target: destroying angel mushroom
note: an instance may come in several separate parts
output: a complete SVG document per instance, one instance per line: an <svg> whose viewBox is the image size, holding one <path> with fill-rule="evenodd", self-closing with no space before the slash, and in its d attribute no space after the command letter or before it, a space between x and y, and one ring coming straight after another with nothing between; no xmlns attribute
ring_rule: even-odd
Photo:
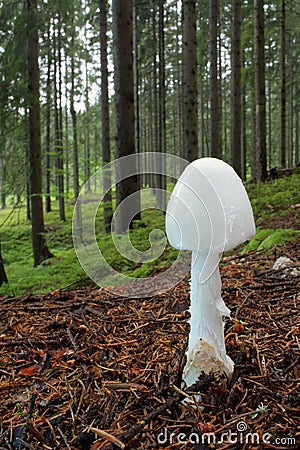
<svg viewBox="0 0 300 450"><path fill-rule="evenodd" d="M188 387L195 383L202 372L218 371L226 373L229 378L232 374L234 365L230 357L226 354L223 316L230 316L230 311L225 304L221 296L221 280L219 270L220 255L224 251L231 249L247 240L255 234L255 226L252 209L248 196L241 180L231 166L221 160L213 158L201 158L188 165L178 180L172 193L168 204L166 216L166 231L169 242L174 247L180 250L192 250L191 281L190 331L187 354L187 362L183 372L183 379Z"/></svg>

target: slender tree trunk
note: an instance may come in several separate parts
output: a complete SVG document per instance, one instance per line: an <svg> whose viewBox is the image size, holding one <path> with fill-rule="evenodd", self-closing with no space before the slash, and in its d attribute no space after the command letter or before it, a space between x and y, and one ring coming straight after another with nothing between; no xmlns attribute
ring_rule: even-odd
<svg viewBox="0 0 300 450"><path fill-rule="evenodd" d="M66 220L65 213L65 201L64 194L65 196L64 185L64 160L63 137L63 119L62 96L62 27L61 10L62 6L61 1L63 0L59 0L59 17L58 40L58 131L57 140L58 148L57 146L58 155L57 159L58 173L58 188L59 198L58 196L59 204L59 216L60 220L64 221Z"/></svg>
<svg viewBox="0 0 300 450"><path fill-rule="evenodd" d="M69 117L68 112L69 92L68 88L69 82L69 68L67 55L66 54L65 69L65 96L64 119L65 131L64 138L65 160L65 175L66 187L65 191L68 199L70 188L70 174L69 169L70 171L69 156L70 158L69 151Z"/></svg>
<svg viewBox="0 0 300 450"><path fill-rule="evenodd" d="M29 109L29 146L30 168L30 187L31 201L32 223L32 240L34 263L35 267L45 260L53 256L46 245L44 234L45 233L42 198L42 180L41 157L41 140L39 90L39 71L38 60L39 50L37 20L37 0L27 0L27 11L28 15L27 32L28 70L30 100Z"/></svg>
<svg viewBox="0 0 300 450"><path fill-rule="evenodd" d="M141 152L140 120L139 89L139 80L138 57L138 30L137 26L138 22L137 15L137 0L132 0L132 11L133 33L133 73L134 95L134 121L135 143L135 153L140 154ZM137 177L138 179L138 189L140 189L142 182L142 176L138 173ZM141 220L141 215L140 211L135 215L135 220ZM140 170L137 171L140 172Z"/></svg>
<svg viewBox="0 0 300 450"><path fill-rule="evenodd" d="M157 87L158 85L157 62L157 29L156 25L157 21L157 15L156 0L152 0L152 29L153 51L153 66L152 87L153 97L152 95L153 107L153 123L152 121L153 129L153 136L154 150L155 152L159 151L159 123L158 100L158 91ZM154 175L150 177L152 182L151 187L157 187L157 178L156 174L152 174Z"/></svg>
<svg viewBox="0 0 300 450"><path fill-rule="evenodd" d="M93 153L95 170L97 170L99 166L99 159L101 154L100 154L99 150L101 147L100 140L101 142L100 134L100 130L97 128L95 128L94 133L94 151ZM98 186L97 181L97 177L94 177L94 191L96 191Z"/></svg>
<svg viewBox="0 0 300 450"><path fill-rule="evenodd" d="M101 69L101 110L102 150L102 155L103 165L109 164L111 160L110 137L109 101L108 86L108 67L107 44L107 0L99 0L100 16L100 35ZM103 216L104 220L104 232L108 234L111 230L111 222L113 214L112 209L112 198L110 186L111 186L111 174L106 170L103 175L103 191L106 193L103 200L104 204Z"/></svg>
<svg viewBox="0 0 300 450"><path fill-rule="evenodd" d="M63 162L63 146L62 115L62 94L61 90L62 86L61 73L61 26L60 7L59 12L58 31L57 36L54 29L53 39L54 43L54 116L55 138L56 167L56 183L58 192L59 216L60 220L65 221L64 194L64 185Z"/></svg>
<svg viewBox="0 0 300 450"><path fill-rule="evenodd" d="M229 161L231 156L229 148L230 146L230 139L228 131L228 118L230 111L228 111L228 104L227 97L230 97L226 94L229 89L227 89L227 84L228 82L226 80L225 87L223 97L223 102L224 100L223 107L223 121L222 119L223 127L223 150L225 159L227 158Z"/></svg>
<svg viewBox="0 0 300 450"><path fill-rule="evenodd" d="M200 132L201 146L200 151L201 157L205 157L205 124L204 105L205 102L204 97L204 91L203 87L204 83L201 79L199 92L200 98Z"/></svg>
<svg viewBox="0 0 300 450"><path fill-rule="evenodd" d="M133 2L132 6L133 16L133 68L134 90L134 101L135 123L135 149L136 153L140 153L141 149L140 144L140 124L139 120L140 116L139 111L139 80L138 57L138 31L137 26L138 22L137 15L137 6L136 4L137 0L132 0Z"/></svg>
<svg viewBox="0 0 300 450"><path fill-rule="evenodd" d="M281 78L281 106L280 129L280 148L279 157L280 159L279 164L281 168L286 168L286 18L285 7L286 3L285 0L281 0L281 50L280 54Z"/></svg>
<svg viewBox="0 0 300 450"><path fill-rule="evenodd" d="M165 172L165 159L164 154L166 151L166 108L165 101L166 103L165 82L165 45L164 22L164 5L162 1L159 4L159 151L162 155L158 162L158 169L163 174L157 174L157 187L159 190L157 194L157 207L166 212L166 179L164 174Z"/></svg>
<svg viewBox="0 0 300 450"><path fill-rule="evenodd" d="M183 140L184 158L191 162L198 158L198 104L197 81L197 53L196 30L196 0L184 0L183 3Z"/></svg>
<svg viewBox="0 0 300 450"><path fill-rule="evenodd" d="M91 174L90 165L90 115L89 92L89 84L88 77L89 79L88 66L87 61L85 61L85 117L84 140L84 144L85 156L84 163L85 171L86 191L89 192L91 191L90 178Z"/></svg>
<svg viewBox="0 0 300 450"><path fill-rule="evenodd" d="M155 118L153 104L153 91L152 87L154 87L155 86L151 86L149 94L149 110L148 114L149 120L148 118L149 124L149 151L151 152L155 151L155 132L156 134L155 127L155 121L154 123ZM155 178L153 173L148 174L149 183L149 187L155 188ZM149 166L151 161L151 156L149 156Z"/></svg>
<svg viewBox="0 0 300 450"><path fill-rule="evenodd" d="M257 168L256 170L257 165L256 154L256 103L255 92L251 92L251 162L251 178L254 179L256 178Z"/></svg>
<svg viewBox="0 0 300 450"><path fill-rule="evenodd" d="M271 42L269 43L268 52L268 61L269 65L268 70L268 160L269 166L271 169L272 163L272 88L271 81L272 83L271 70L272 72L271 65Z"/></svg>
<svg viewBox="0 0 300 450"><path fill-rule="evenodd" d="M2 192L3 186L3 157L2 152L5 144L4 140L4 136L5 120L2 114L2 111L0 111L0 117L1 121L0 122L2 126L0 132L0 184L1 190ZM8 282L7 276L5 270L4 264L2 256L1 245L1 241L0 244L0 286L4 285L3 284Z"/></svg>
<svg viewBox="0 0 300 450"><path fill-rule="evenodd" d="M294 105L293 92L294 76L293 69L293 65L291 62L290 66L289 75L289 99L288 130L288 167L292 168L293 167L294 157L293 159L294 151L294 141L293 137L294 117ZM290 48L292 47L292 43L290 43Z"/></svg>
<svg viewBox="0 0 300 450"><path fill-rule="evenodd" d="M30 160L29 139L29 134L28 134L27 138L28 146L26 145L25 155L26 159L26 167L25 165L26 171L26 219L29 223L31 220L31 206L30 185ZM27 123L29 123L28 111L26 110L25 114ZM28 127L28 131L29 133L29 128Z"/></svg>
<svg viewBox="0 0 300 450"><path fill-rule="evenodd" d="M74 199L77 200L79 195L79 174L78 151L78 144L77 121L77 114L75 108L75 50L76 52L75 43L75 33L76 33L74 21L74 8L72 14L72 24L71 47L71 62L70 60L71 68L71 79L70 102L70 112L72 121L73 143L73 181ZM76 219L77 225L79 230L81 230L81 225L82 221L80 204L77 205L79 206L75 209L76 213Z"/></svg>
<svg viewBox="0 0 300 450"><path fill-rule="evenodd" d="M213 157L221 158L220 139L220 118L219 109L218 66L217 62L218 56L217 42L218 32L218 20L219 0L210 0L209 5L210 40L210 155Z"/></svg>
<svg viewBox="0 0 300 450"><path fill-rule="evenodd" d="M48 44L47 67L47 75L46 94L47 98L46 103L46 156L45 179L45 195L46 193L45 202L45 211L50 213L51 209L51 194L50 190L51 182L51 159L50 155L51 149L51 52L50 43L51 35L50 31L51 27L51 22L49 19L48 25L47 36Z"/></svg>
<svg viewBox="0 0 300 450"><path fill-rule="evenodd" d="M222 91L222 66L223 62L221 45L222 41L222 33L221 24L220 7L218 10L218 18L217 41L217 59L218 81L218 91L219 113L219 151L222 158L223 153L224 155L223 148L223 136L222 132L223 126L223 114Z"/></svg>
<svg viewBox="0 0 300 450"><path fill-rule="evenodd" d="M246 98L245 83L242 83L241 86L241 155L242 179L245 181L247 177L247 107ZM244 68L245 62L244 53L242 50L241 55L242 60L241 64Z"/></svg>
<svg viewBox="0 0 300 450"><path fill-rule="evenodd" d="M256 173L257 182L263 181L267 176L266 149L266 108L265 85L265 62L264 45L265 41L264 36L264 0L254 0L255 30L255 47L254 51L255 59L255 78L256 100L256 164L257 162Z"/></svg>
<svg viewBox="0 0 300 450"><path fill-rule="evenodd" d="M177 124L176 128L178 137L178 147L176 153L176 147L174 150L176 155L183 157L183 140L182 125L181 127L182 121L183 100L182 91L182 70L179 56L176 63L177 87L176 91L177 103ZM176 34L176 54L181 56L180 54L179 35L178 31ZM176 23L177 27L177 30L180 30L179 14L177 14L177 19Z"/></svg>
<svg viewBox="0 0 300 450"><path fill-rule="evenodd" d="M69 166L70 168L69 159L69 125L68 106L68 102L67 91L65 95L66 97L66 104L64 110L65 131L64 148L65 146L65 164L66 184L66 193L67 197L69 196L70 186L70 179Z"/></svg>
<svg viewBox="0 0 300 450"><path fill-rule="evenodd" d="M8 282L7 276L5 271L4 264L2 256L1 243L0 244L0 286L4 285L3 284Z"/></svg>
<svg viewBox="0 0 300 450"><path fill-rule="evenodd" d="M113 28L114 62L115 107L115 153L116 159L135 153L134 130L134 102L133 79L133 56L132 39L133 35L132 18L132 0L112 0ZM116 205L117 207L127 198L132 194L130 205L127 200L126 208L121 206L117 215L116 213L116 233L126 232L131 225L134 218L133 214L140 211L140 205L138 176L134 175L126 178L123 165L118 166L117 174L121 180L116 187Z"/></svg>
<svg viewBox="0 0 300 450"><path fill-rule="evenodd" d="M232 123L231 146L232 159L233 167L239 176L242 177L242 164L241 141L241 112L242 114L241 107L241 23L242 17L241 0L233 0L233 18L232 41Z"/></svg>
<svg viewBox="0 0 300 450"><path fill-rule="evenodd" d="M299 113L299 109L300 111L299 105L296 106L295 115L295 164L296 166L299 165L300 159L300 136L299 131L300 133ZM297 99L299 99L299 96L297 96Z"/></svg>

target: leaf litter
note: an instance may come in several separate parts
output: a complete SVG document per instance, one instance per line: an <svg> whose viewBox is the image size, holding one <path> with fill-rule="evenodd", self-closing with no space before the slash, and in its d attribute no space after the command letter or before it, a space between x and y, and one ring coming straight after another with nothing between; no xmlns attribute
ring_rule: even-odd
<svg viewBox="0 0 300 450"><path fill-rule="evenodd" d="M259 253L251 252L246 255L236 252L224 257L221 269L224 301L232 311L231 319L226 320L225 333L227 352L235 363L235 369L231 380L220 374L201 375L198 382L187 390L181 384L189 326L188 322L189 292L188 278L163 294L138 298L115 297L107 290L91 287L70 291L58 290L42 296L30 295L17 298L2 298L0 302L0 449L84 449L88 450L139 449L256 449L300 448L300 321L299 314L300 292L300 277L282 273L271 268L278 256L288 256L299 269L300 239L283 247Z"/></svg>

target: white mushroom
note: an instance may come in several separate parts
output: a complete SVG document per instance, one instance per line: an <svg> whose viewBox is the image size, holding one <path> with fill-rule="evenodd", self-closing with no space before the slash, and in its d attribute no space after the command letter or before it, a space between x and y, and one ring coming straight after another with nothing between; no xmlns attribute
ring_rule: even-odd
<svg viewBox="0 0 300 450"><path fill-rule="evenodd" d="M213 371L225 372L230 378L232 374L234 365L230 357L226 354L223 316L229 316L230 312L221 296L221 282L219 267L220 254L224 251L235 247L255 234L255 225L251 205L242 182L232 167L223 161L215 158L201 158L189 164L180 177L172 193L168 204L166 218L166 231L170 244L179 250L192 250L191 281L190 331L187 355L187 361L183 374L183 379L188 387L196 382L202 371L206 373Z"/></svg>

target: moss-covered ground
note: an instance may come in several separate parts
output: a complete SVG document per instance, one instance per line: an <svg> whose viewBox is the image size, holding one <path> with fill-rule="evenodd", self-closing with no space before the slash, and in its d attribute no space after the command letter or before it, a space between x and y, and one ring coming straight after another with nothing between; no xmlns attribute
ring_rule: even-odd
<svg viewBox="0 0 300 450"><path fill-rule="evenodd" d="M11 205L0 211L0 237L2 248L2 254L9 283L0 287L0 295L19 295L30 292L41 293L52 291L57 289L92 284L79 263L73 246L72 231L72 223L73 207L72 202L67 202L66 215L66 223L58 220L58 205L52 201L53 210L45 215L46 235L48 246L55 256L38 267L34 268L32 255L30 223L26 221L26 213L25 206L15 207ZM247 185L257 225L257 234L249 243L245 245L244 250L262 250L283 244L300 236L300 173L289 176L259 185L251 184ZM108 263L117 270L134 277L145 277L158 270L169 267L177 256L177 252L167 244L165 249L159 257L153 261L145 263L131 261L116 251L111 235L104 235L102 231L101 210L99 210L99 223L97 237L99 246ZM150 208L142 211L142 223L136 222L130 233L130 238L134 247L140 250L146 250L149 246L149 233L154 229L160 229L164 231L165 216L158 210Z"/></svg>

